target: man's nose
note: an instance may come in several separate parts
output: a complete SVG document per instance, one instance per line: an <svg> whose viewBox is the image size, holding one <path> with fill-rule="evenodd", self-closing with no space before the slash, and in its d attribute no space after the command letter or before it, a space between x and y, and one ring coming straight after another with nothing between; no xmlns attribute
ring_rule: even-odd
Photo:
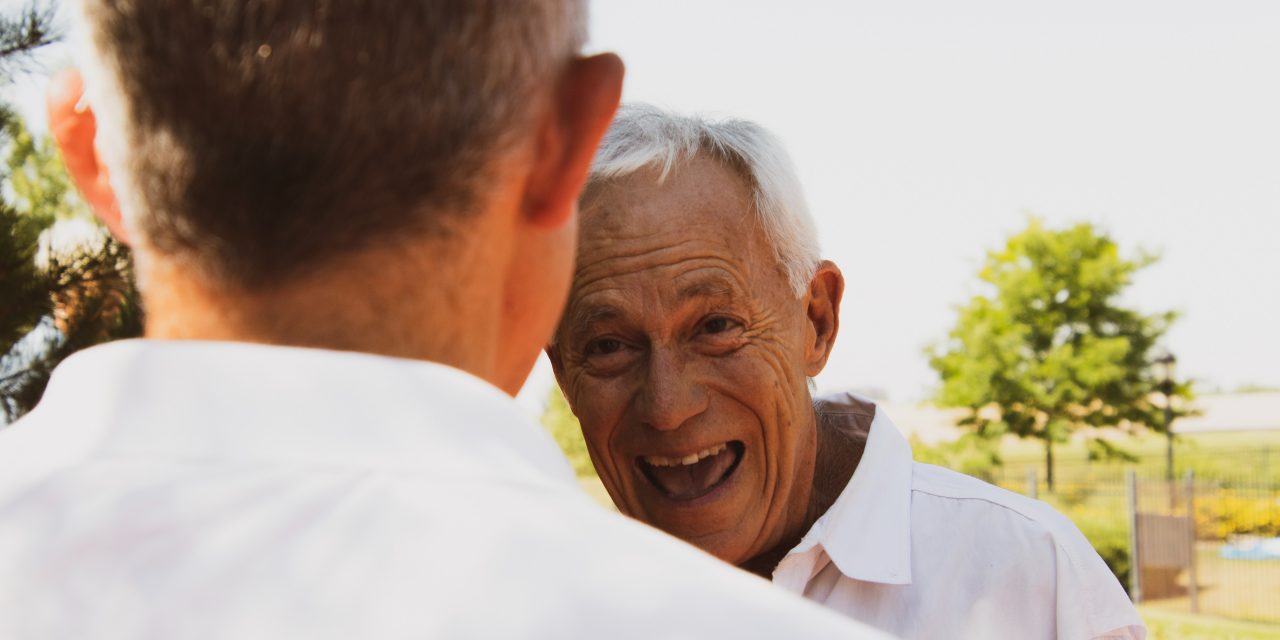
<svg viewBox="0 0 1280 640"><path fill-rule="evenodd" d="M679 354L669 349L656 348L651 351L643 388L637 396L639 415L642 423L656 430L667 431L677 429L691 418L703 412L707 407L707 395L703 386L692 379L690 366Z"/></svg>

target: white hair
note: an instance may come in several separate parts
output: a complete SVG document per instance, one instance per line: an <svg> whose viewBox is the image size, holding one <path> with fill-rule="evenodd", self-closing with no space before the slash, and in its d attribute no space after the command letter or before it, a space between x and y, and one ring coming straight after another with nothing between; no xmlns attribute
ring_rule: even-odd
<svg viewBox="0 0 1280 640"><path fill-rule="evenodd" d="M588 181L589 188L609 180L626 176L644 168L659 168L659 184L682 162L706 154L723 162L746 180L753 193L757 219L776 256L780 267L797 296L803 296L820 262L820 249L816 230L790 157L775 136L755 123L736 119L714 119L676 114L650 105L631 104L621 107L595 157Z"/></svg>

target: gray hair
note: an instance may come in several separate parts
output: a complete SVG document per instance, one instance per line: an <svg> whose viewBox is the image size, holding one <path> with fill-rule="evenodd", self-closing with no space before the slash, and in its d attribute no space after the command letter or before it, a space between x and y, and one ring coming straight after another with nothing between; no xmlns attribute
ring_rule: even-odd
<svg viewBox="0 0 1280 640"><path fill-rule="evenodd" d="M76 34L87 93L98 115L100 146L128 228L160 254L177 257L215 282L250 288L270 286L349 251L412 232L446 235L487 199L495 159L528 130L543 95L552 92L559 72L585 41L586 0L258 0L254 1L80 0Z"/></svg>
<svg viewBox="0 0 1280 640"><path fill-rule="evenodd" d="M797 296L803 295L820 261L820 249L816 230L790 157L775 136L755 123L737 119L714 120L705 117L680 115L645 104L628 104L621 108L598 150L589 176L588 189L646 168L658 168L660 183L683 162L703 153L723 162L746 180L753 193L756 217L777 258L780 267Z"/></svg>

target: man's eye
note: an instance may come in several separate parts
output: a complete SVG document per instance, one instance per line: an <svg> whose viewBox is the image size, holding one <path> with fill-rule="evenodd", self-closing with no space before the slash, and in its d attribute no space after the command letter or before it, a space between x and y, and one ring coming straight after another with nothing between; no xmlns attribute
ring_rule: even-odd
<svg viewBox="0 0 1280 640"><path fill-rule="evenodd" d="M590 356L609 355L622 350L624 346L622 342L613 338L604 338L592 341L586 346L586 354Z"/></svg>
<svg viewBox="0 0 1280 640"><path fill-rule="evenodd" d="M715 317L707 320L703 323L702 328L703 332L709 334L715 334L722 333L729 330L733 327L734 323L727 318L721 317Z"/></svg>

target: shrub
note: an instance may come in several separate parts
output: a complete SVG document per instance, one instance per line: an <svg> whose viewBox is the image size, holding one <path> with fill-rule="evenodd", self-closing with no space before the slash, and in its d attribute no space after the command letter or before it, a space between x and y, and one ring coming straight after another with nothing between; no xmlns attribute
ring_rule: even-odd
<svg viewBox="0 0 1280 640"><path fill-rule="evenodd" d="M1197 536L1202 539L1223 540L1233 535L1248 534L1264 536L1280 536L1280 495L1272 494L1267 496L1246 495L1241 490L1221 489L1213 493L1196 498L1196 526Z"/></svg>

